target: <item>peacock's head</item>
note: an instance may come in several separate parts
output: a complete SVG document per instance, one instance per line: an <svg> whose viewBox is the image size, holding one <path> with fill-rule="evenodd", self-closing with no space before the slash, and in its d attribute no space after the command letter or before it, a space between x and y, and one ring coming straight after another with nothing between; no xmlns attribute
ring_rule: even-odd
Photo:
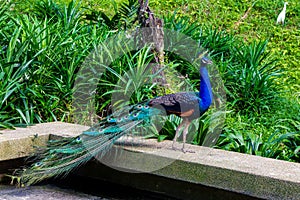
<svg viewBox="0 0 300 200"><path fill-rule="evenodd" d="M195 61L198 62L199 59L200 61L200 68L202 67L206 67L206 66L214 63L207 57L207 50L206 52L202 52L198 53Z"/></svg>
<svg viewBox="0 0 300 200"><path fill-rule="evenodd" d="M214 63L209 59L206 57L202 57L201 60L201 66L205 66L209 64L210 64Z"/></svg>

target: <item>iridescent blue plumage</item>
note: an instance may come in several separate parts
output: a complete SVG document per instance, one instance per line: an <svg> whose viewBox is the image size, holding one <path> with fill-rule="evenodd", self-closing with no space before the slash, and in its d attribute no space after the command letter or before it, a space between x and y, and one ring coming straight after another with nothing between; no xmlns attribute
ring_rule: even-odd
<svg viewBox="0 0 300 200"><path fill-rule="evenodd" d="M101 120L98 124L85 131L77 137L58 140L48 142L48 146L40 149L36 152L35 157L36 162L29 167L25 169L17 171L16 176L22 184L30 185L47 178L54 177L67 174L75 168L85 163L94 157L100 158L110 150L115 141L135 128L140 125L145 125L152 120L150 119L154 116L167 114L168 115L174 114L182 118L182 122L177 128L173 143L173 147L181 129L184 125L183 136L183 144L182 151L186 152L185 145L186 136L190 122L195 119L200 117L210 106L213 98L211 86L206 66L212 62L206 58L202 58L200 69L200 92L181 92L157 97L144 103L126 107Z"/></svg>

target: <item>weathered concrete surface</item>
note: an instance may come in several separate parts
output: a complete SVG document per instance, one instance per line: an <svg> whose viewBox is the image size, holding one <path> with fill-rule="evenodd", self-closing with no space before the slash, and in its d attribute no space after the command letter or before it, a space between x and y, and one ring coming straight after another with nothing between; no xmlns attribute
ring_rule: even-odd
<svg viewBox="0 0 300 200"><path fill-rule="evenodd" d="M300 200L300 164L238 153L197 146L188 145L189 149L195 151L195 153L183 153L179 151L175 151L171 149L172 141L166 141L159 143L153 140L144 140L139 144L131 144L127 146L116 147L111 151L116 151L117 154L112 153L104 158L100 161L113 168L124 171L143 172L153 175L164 177L169 179L207 186L265 199L276 199L281 200L286 199L293 200L291 199ZM183 199L200 199L202 194L197 194L187 189L167 187L162 184L158 186L149 182L143 184L143 180L136 183L133 180L130 184L136 187L149 188L153 191L164 192ZM126 185L131 177L125 174L117 175L112 175L112 173L103 173L97 169L96 165L91 165L91 167L81 171L81 174L85 176L104 178L108 181L114 181ZM165 166L160 168L158 166Z"/></svg>
<svg viewBox="0 0 300 200"><path fill-rule="evenodd" d="M108 199L77 192L73 190L62 189L60 188L49 185L41 186L33 186L26 188L17 188L13 186L6 186L0 185L0 200L23 200L27 199L34 200L74 200L74 199L79 200L89 200L93 199L94 200L99 199L104 200L108 200Z"/></svg>
<svg viewBox="0 0 300 200"><path fill-rule="evenodd" d="M115 146L112 151L103 158L102 162L111 167L117 169L127 172L129 171L142 172L147 175L163 177L174 182L178 181L186 183L186 188L191 184L211 187L248 195L259 198L272 199L300 199L300 164L237 153L203 147L188 145L189 149L195 151L195 153L183 153L180 151L175 151L171 149L171 141L166 141L158 143L154 140L149 140L133 139L130 137L124 137L120 142L123 146ZM21 140L26 142L27 147L33 144L26 140L32 141L33 134L44 135L73 136L88 128L86 127L77 125L61 123L48 123L30 127L26 134L27 129L19 129L15 132L11 131L3 132L5 134L0 135L0 160L27 155L27 149L21 149L23 145L17 135L20 134ZM81 170L80 174L96 178L104 179L126 185L130 185L140 189L147 189L168 194L183 199L195 199L193 192L188 189L184 191L179 188L172 188L167 185L160 185L148 183L142 184L147 180L130 181L130 177L135 177L137 173L133 174L126 173L122 175L116 175L116 172L108 173L102 173L94 164L92 168L88 165ZM7 153L1 153L3 149ZM4 143L7 146L1 147ZM10 142L8 146L6 142ZM15 156L5 155L10 154Z"/></svg>
<svg viewBox="0 0 300 200"><path fill-rule="evenodd" d="M27 156L33 151L33 147L42 145L53 135L65 136L65 137L77 135L88 128L88 127L77 125L59 122L54 122L52 123L47 123L39 124L25 128L17 128L14 130L0 130L0 161L9 160Z"/></svg>

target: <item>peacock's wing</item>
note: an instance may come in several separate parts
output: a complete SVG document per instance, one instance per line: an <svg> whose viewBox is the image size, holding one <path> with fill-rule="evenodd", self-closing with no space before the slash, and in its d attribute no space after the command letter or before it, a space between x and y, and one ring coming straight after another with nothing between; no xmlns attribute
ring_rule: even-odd
<svg viewBox="0 0 300 200"><path fill-rule="evenodd" d="M199 110L199 102L201 101L199 97L198 93L192 92L182 92L178 93L170 94L155 98L149 101L149 105L153 107L159 108L165 110L167 114L174 114L178 116L183 116L188 115L198 110Z"/></svg>

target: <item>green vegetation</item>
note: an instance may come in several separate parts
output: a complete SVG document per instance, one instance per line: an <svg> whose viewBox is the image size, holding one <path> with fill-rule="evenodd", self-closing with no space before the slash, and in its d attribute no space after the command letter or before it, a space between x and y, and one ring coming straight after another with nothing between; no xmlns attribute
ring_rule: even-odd
<svg viewBox="0 0 300 200"><path fill-rule="evenodd" d="M300 151L300 73L298 61L300 57L299 36L300 5L295 1L290 1L287 10L285 26L275 24L276 18L283 6L283 1L210 1L204 4L194 0L189 1L183 0L162 1L152 0L150 5L154 12L164 19L166 28L184 33L197 41L210 52L210 56L218 67L225 85L227 99L226 108L226 118L222 133L215 147L239 152L299 162ZM16 0L14 6L0 1L0 127L4 128L58 120L72 122L73 118L72 97L75 78L80 66L91 51L108 38L123 30L136 26L136 1L111 1L91 0L80 3L75 1L33 0L28 1ZM112 94L121 92L113 88L121 77L130 77L138 72L140 76L133 82L122 79L127 88L133 88L135 94L131 96L130 102L138 102L157 95L155 83L138 87L142 80L153 78L144 76L144 66L153 58L147 47L136 52L131 52L119 58L112 63L99 84L96 106L100 118L109 107ZM184 75L189 74L188 82L192 85L197 85L199 79L197 70L172 54L166 54L166 67L170 72L177 71ZM193 135L192 144L204 145L204 136L210 133L209 124L215 122L209 117L213 110L194 122L190 131ZM149 137L155 137L159 140L172 139L179 119L171 115L160 133L153 130ZM170 10L175 12L168 14Z"/></svg>

